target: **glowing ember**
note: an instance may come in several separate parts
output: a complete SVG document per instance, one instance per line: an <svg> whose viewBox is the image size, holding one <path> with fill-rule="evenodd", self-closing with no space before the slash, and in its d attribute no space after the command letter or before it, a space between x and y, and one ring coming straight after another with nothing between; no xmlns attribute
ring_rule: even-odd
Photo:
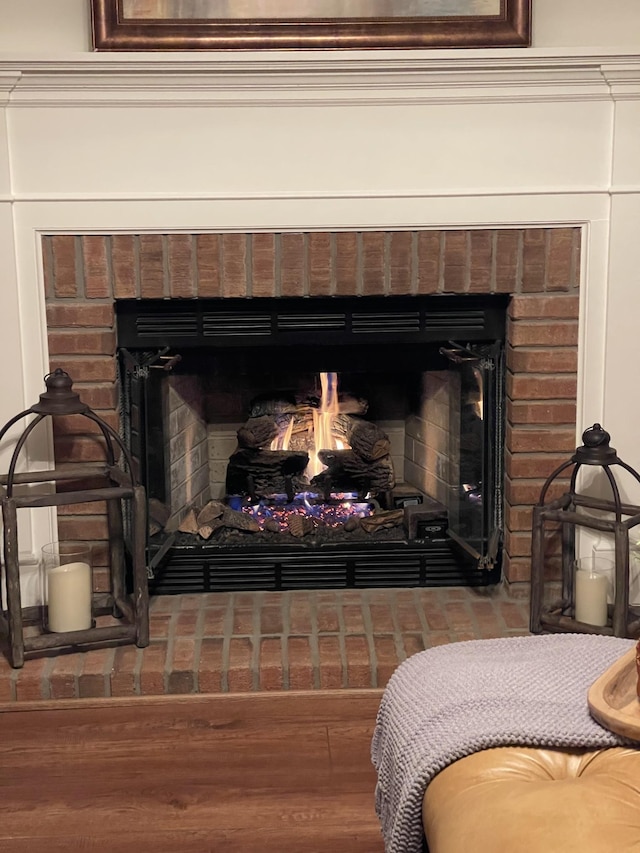
<svg viewBox="0 0 640 853"><path fill-rule="evenodd" d="M355 495L347 494L336 495L336 503L315 502L317 495L307 494L296 495L292 502L287 503L285 497L281 502L276 498L273 502L261 501L257 504L242 507L242 511L251 515L258 523L262 530L268 520L277 521L281 531L287 529L289 518L294 515L310 517L329 527L340 527L351 517L365 517L373 514L373 506L368 503L354 501Z"/></svg>

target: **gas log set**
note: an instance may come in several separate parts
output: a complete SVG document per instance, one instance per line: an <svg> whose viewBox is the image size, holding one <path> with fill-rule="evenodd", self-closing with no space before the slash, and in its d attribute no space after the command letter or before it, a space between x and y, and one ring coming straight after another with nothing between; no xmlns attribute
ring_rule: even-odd
<svg viewBox="0 0 640 853"><path fill-rule="evenodd" d="M244 534L262 534L262 538L293 537L298 540L308 537L334 541L348 534L356 537L396 528L403 537L404 510L390 508L395 479L389 436L378 426L365 418L369 404L366 400L338 392L338 374L322 373L319 377L320 387L317 392L302 395L288 394L265 394L253 400L247 421L237 430L238 447L227 462L226 501L211 500L201 509L191 507L178 527L179 532L206 540L230 541Z"/></svg>

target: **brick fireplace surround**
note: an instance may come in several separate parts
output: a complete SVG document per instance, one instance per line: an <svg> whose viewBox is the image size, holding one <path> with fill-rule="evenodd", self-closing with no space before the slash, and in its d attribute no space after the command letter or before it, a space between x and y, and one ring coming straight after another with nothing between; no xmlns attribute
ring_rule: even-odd
<svg viewBox="0 0 640 853"><path fill-rule="evenodd" d="M495 601L487 598L484 627L462 629L462 635L447 634L446 603L470 599L468 590L444 592L432 590L366 594L348 590L333 596L335 606L366 608L371 632L372 609L387 596L409 596L411 607L424 614L440 603L441 641L526 631L523 599L528 591L531 511L545 477L575 448L580 245L579 228L555 228L426 231L184 234L53 235L42 238L50 365L68 370L82 399L115 428L118 424L115 358L114 300L160 298L408 295L415 294L512 293L507 322L507 409L506 414L504 587ZM1 679L4 700L110 694L120 671L130 692L189 692L208 689L278 689L297 686L283 671L282 616L297 594L264 593L253 598L250 607L259 634L244 637L237 654L246 662L245 678L198 679L192 632L185 639L176 625L191 623L210 606L219 614L248 609L248 594L230 594L211 602L184 596L152 602L152 645L144 652L129 647L27 662L24 670ZM59 538L90 540L95 565L104 565L106 524L93 505L68 507L59 513ZM57 463L102 460L101 451L90 435L77 432L83 419L58 419L54 443ZM381 686L399 660L426 644L423 640L410 649L398 639L408 628L395 624L396 638L388 637L387 670L354 680L336 675L333 686ZM262 630L262 607L272 609L278 596L279 625ZM304 644L310 675L302 686L328 686L310 661L308 643ZM312 592L302 607L317 613L319 603ZM258 646L259 668L271 676L250 675ZM289 636L288 655L296 653ZM105 675L110 654L112 671ZM166 658L170 644L174 660ZM107 579L104 570L97 583Z"/></svg>

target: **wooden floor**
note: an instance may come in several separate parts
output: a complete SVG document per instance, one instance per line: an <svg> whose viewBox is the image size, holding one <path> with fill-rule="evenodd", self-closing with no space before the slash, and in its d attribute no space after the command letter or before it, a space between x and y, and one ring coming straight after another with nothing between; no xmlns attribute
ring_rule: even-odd
<svg viewBox="0 0 640 853"><path fill-rule="evenodd" d="M383 846L374 807L375 775L368 755L380 694L376 689L335 691L146 697L7 704L0 707L0 852L5 853L68 853L72 851L111 853L367 853L382 853Z"/></svg>

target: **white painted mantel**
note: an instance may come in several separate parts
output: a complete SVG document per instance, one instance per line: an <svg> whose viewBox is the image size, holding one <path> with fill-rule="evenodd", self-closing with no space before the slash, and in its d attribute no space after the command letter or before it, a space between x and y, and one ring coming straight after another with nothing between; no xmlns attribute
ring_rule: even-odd
<svg viewBox="0 0 640 853"><path fill-rule="evenodd" d="M55 58L0 55L0 368L2 372L0 423L37 400L48 368L39 235L46 233L81 233L440 228L578 225L583 227L578 431L598 420L610 431L622 458L640 469L640 382L640 54L536 48L522 50L348 53L343 55L281 53L214 56L203 54L72 54ZM32 518L20 547L33 555L51 534L50 521ZM31 464L40 468L50 456L45 441L30 448ZM7 451L0 455L0 468L6 469Z"/></svg>

